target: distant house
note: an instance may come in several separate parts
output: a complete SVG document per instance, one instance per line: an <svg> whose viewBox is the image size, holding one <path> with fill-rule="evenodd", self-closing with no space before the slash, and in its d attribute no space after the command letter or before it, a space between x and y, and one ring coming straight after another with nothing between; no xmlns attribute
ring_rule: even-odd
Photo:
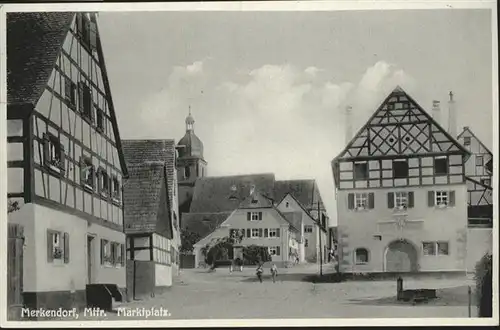
<svg viewBox="0 0 500 330"><path fill-rule="evenodd" d="M175 159L175 144L173 140L123 140L124 153L129 171L129 177L124 186L124 208L125 232L127 236L127 287L132 297L139 297L160 291L172 285L173 279L178 275L179 265L180 233L179 229Z"/></svg>
<svg viewBox="0 0 500 330"><path fill-rule="evenodd" d="M22 292L25 307L33 309L68 309L86 307L90 300L107 295L119 301L125 294L125 274L122 190L122 178L128 174L123 156L116 114L99 34L97 18L94 14L63 12L38 13L7 13L7 61L8 197L10 201L19 203L20 210L9 214L8 222L24 226L25 248L23 252L23 284L18 293ZM86 291L92 285L92 291Z"/></svg>
<svg viewBox="0 0 500 330"><path fill-rule="evenodd" d="M468 207L467 211L468 223L467 256L467 271L474 271L475 265L486 252L491 252L493 247L493 233L492 229L493 225L493 156L491 152L477 137L469 127L464 127L462 132L458 136L458 140L471 154L465 165L465 174L467 186L467 201Z"/></svg>
<svg viewBox="0 0 500 330"><path fill-rule="evenodd" d="M322 257L325 263L328 259L328 249L330 248L328 239L327 230L324 225L315 220L311 215L291 193L287 193L282 200L278 203L277 207L286 217L298 216L298 224L300 232L299 251L299 262L316 262Z"/></svg>
<svg viewBox="0 0 500 330"><path fill-rule="evenodd" d="M294 262L299 252L300 230L302 212L289 212L285 214L279 211L274 205L272 200L257 191L252 191L227 218L218 225L207 235L195 244L195 256L196 264L202 263L204 259L202 249L214 239L219 238L227 237L233 234L233 232L240 233L243 237L242 242L229 253L229 259L235 259L239 258L243 260L243 247L254 245L266 247L272 258L272 262L279 266L283 266Z"/></svg>
<svg viewBox="0 0 500 330"><path fill-rule="evenodd" d="M279 181L275 180L274 174L266 173L258 174L198 178L195 183L193 196L190 206L190 212L182 215L182 229L193 232L204 238L213 231L233 213L249 195L251 190L255 187L259 193L273 201L273 205L277 208L279 202L283 201L288 194L295 200L288 203L300 203L300 207L296 206L289 209L289 211L307 214L305 222L309 222L307 218L312 218L313 223L321 223L324 228L328 228L328 218L317 186L314 180L297 180ZM313 255L319 255L319 252L314 253L309 249L314 249L319 239L308 238L307 242L312 244L308 250L311 254L308 260L313 261ZM300 237L316 235L312 233L307 233L299 232ZM325 239L321 242L327 243L325 249L330 248L330 242Z"/></svg>

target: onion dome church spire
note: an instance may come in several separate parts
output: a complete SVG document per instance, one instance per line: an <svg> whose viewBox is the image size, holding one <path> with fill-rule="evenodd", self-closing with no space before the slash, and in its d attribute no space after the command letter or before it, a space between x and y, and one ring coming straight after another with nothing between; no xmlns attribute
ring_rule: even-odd
<svg viewBox="0 0 500 330"><path fill-rule="evenodd" d="M187 157L198 158L203 159L203 145L202 141L198 138L194 132L194 126L195 120L191 113L191 107L189 107L189 113L185 120L186 128L186 132L183 138L182 137L178 144L179 150L179 158Z"/></svg>

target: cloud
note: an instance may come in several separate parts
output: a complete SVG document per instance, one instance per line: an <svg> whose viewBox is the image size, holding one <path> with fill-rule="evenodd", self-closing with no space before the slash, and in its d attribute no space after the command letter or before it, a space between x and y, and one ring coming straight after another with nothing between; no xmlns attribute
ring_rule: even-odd
<svg viewBox="0 0 500 330"><path fill-rule="evenodd" d="M227 175L243 173L274 172L278 179L316 178L331 217L335 219L334 190L330 162L344 146L344 121L343 110L347 104L353 106L354 129L363 124L387 94L399 84L404 88L414 83L411 77L401 69L392 64L381 61L368 68L358 81L344 82L320 80L317 74L323 70L312 66L302 69L289 64L277 65L266 65L248 70L241 69L225 81L211 71L204 59L185 66L177 66L171 72L162 91L150 96L141 108L142 131L147 132L160 132L158 138L180 138L184 133L184 120L189 105L193 106L196 123L196 133L205 144L205 157L210 175Z"/></svg>

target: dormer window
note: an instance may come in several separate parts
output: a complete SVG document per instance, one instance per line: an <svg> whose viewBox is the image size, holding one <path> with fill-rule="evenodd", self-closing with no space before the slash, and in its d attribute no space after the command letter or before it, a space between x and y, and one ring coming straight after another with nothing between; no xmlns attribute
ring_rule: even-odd
<svg viewBox="0 0 500 330"><path fill-rule="evenodd" d="M44 136L44 146L43 144L44 152L44 163L47 168L51 171L59 174L64 171L65 165L65 157L64 148L60 141L58 137L47 132Z"/></svg>

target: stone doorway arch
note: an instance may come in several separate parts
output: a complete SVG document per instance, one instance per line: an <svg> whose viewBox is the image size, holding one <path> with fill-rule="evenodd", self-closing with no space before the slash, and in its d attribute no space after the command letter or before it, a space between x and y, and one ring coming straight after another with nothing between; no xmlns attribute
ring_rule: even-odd
<svg viewBox="0 0 500 330"><path fill-rule="evenodd" d="M387 272L418 272L418 254L417 250L413 244L407 240L403 239L399 239L401 240L396 240L389 243L386 249L384 258L385 270Z"/></svg>

